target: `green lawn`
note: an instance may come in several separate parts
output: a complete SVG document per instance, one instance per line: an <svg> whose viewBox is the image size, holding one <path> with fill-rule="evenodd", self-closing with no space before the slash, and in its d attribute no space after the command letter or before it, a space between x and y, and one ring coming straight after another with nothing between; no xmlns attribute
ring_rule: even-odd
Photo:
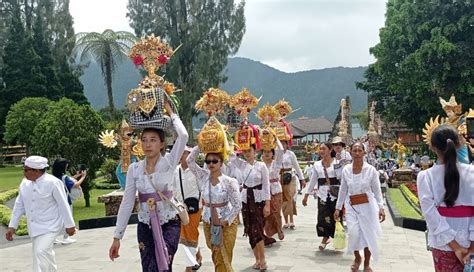
<svg viewBox="0 0 474 272"><path fill-rule="evenodd" d="M11 189L18 188L19 184L20 184L23 177L23 173L22 166L8 166L4 168L0 168L0 192L5 191Z"/></svg>
<svg viewBox="0 0 474 272"><path fill-rule="evenodd" d="M111 192L115 190L103 190L95 189L91 191L90 203L90 207L85 208L85 202L84 198L82 198L73 202L73 209L74 219L77 225L79 220L87 219L92 218L101 217L105 216L105 204L97 201L98 196L106 194Z"/></svg>
<svg viewBox="0 0 474 272"><path fill-rule="evenodd" d="M73 206L74 218L77 224L79 220L85 219L105 216L105 210L104 203L97 203L97 197L104 194L114 191L115 190L104 190L94 189L91 191L91 195L90 202L91 206L87 208L85 206L85 202L83 198L73 202ZM23 176L22 166L9 166L4 168L0 168L0 192L15 188L18 188Z"/></svg>
<svg viewBox="0 0 474 272"><path fill-rule="evenodd" d="M402 217L420 219L422 219L422 216L418 214L418 213L408 202L402 194L399 188L389 188L388 192L391 200L395 207Z"/></svg>

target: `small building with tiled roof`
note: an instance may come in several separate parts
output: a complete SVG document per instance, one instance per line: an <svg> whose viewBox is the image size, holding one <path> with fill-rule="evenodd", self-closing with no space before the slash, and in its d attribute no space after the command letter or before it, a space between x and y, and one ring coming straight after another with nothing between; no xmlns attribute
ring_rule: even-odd
<svg viewBox="0 0 474 272"><path fill-rule="evenodd" d="M317 140L320 142L327 141L332 130L333 124L329 120L324 117L312 118L303 116L296 119L288 120L289 125L293 135L294 139L297 143L301 143L312 142L313 140Z"/></svg>

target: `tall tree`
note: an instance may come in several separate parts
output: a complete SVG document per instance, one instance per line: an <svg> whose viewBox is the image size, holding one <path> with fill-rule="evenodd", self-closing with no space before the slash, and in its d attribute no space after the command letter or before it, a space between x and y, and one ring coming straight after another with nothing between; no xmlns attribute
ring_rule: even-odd
<svg viewBox="0 0 474 272"><path fill-rule="evenodd" d="M73 19L69 11L69 0L54 0L55 6L53 15L51 19L51 26L52 50L58 70L58 76L62 86L63 86L65 97L69 98L80 104L84 104L88 103L87 99L84 94L84 88L79 79L80 73L81 71L75 65L75 56L73 52L75 44L75 34L73 26Z"/></svg>
<svg viewBox="0 0 474 272"><path fill-rule="evenodd" d="M91 60L99 63L107 90L109 106L112 113L115 109L113 98L112 82L112 78L118 62L122 61L136 40L136 38L131 32L121 31L115 32L112 30L108 29L101 33L94 32L86 33L78 33L76 36L76 50L81 56L81 61L87 60Z"/></svg>
<svg viewBox="0 0 474 272"><path fill-rule="evenodd" d="M385 25L380 31L380 43L369 50L377 59L375 63L369 66L365 74L366 81L357 83L357 87L369 92L369 99L379 101L377 110L380 112L383 108L384 117L390 121L396 121L404 123L410 128L420 131L430 116L434 116L443 113L437 97L448 98L451 94L455 94L458 101L465 105L474 105L474 7L471 1L436 1L388 0Z"/></svg>
<svg viewBox="0 0 474 272"><path fill-rule="evenodd" d="M0 92L0 122L2 129L1 133L3 133L3 126L6 115L11 105L25 97L31 96L34 97L42 96L47 97L46 78L41 72L40 65L41 59L36 53L33 47L33 39L30 34L25 28L21 19L21 14L20 5L12 6L11 24L9 28L8 39L4 49L2 75L5 87Z"/></svg>
<svg viewBox="0 0 474 272"><path fill-rule="evenodd" d="M57 70L54 61L51 51L50 47L51 43L48 33L49 32L45 26L48 23L45 19L47 13L50 12L50 7L43 7L39 6L36 10L35 22L33 26L33 38L34 42L33 44L35 52L37 53L40 59L39 64L39 68L41 69L41 73L45 76L48 95L49 98L54 99L58 99L64 95L64 91L57 74Z"/></svg>
<svg viewBox="0 0 474 272"><path fill-rule="evenodd" d="M205 89L217 86L226 80L223 70L227 63L228 56L236 53L240 45L245 29L244 2L236 3L232 0L129 0L127 17L131 20L131 26L139 37L153 33L166 39L175 48L182 44L182 46L166 67L166 79L180 86L183 91L177 93L182 105L180 114L186 127L192 134L192 117L197 113L192 110L195 102Z"/></svg>

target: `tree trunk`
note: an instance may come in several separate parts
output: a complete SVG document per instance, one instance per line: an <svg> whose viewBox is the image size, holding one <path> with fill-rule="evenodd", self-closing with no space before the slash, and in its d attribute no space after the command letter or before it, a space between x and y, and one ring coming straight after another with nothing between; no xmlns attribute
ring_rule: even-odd
<svg viewBox="0 0 474 272"><path fill-rule="evenodd" d="M83 192L85 203L85 207L90 207L90 191L88 190Z"/></svg>
<svg viewBox="0 0 474 272"><path fill-rule="evenodd" d="M108 101L110 113L110 117L112 120L113 116L113 113L115 110L113 98L112 83L112 64L110 58L113 56L109 56L105 64L106 77L105 78L107 91Z"/></svg>

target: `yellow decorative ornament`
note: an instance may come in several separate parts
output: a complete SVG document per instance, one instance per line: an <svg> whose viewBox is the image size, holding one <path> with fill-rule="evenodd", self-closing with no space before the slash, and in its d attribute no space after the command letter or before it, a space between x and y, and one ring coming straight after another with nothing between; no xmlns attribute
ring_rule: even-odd
<svg viewBox="0 0 474 272"><path fill-rule="evenodd" d="M269 126L273 123L278 121L280 119L280 115L278 111L272 106L268 103L265 104L265 105L258 110L257 115L261 122L263 123L264 127L268 127Z"/></svg>
<svg viewBox="0 0 474 272"><path fill-rule="evenodd" d="M459 134L466 138L468 137L467 132L467 120L470 119L474 119L474 110L470 108L469 111L464 114L465 121L460 125L459 125L457 129L458 129Z"/></svg>
<svg viewBox="0 0 474 272"><path fill-rule="evenodd" d="M208 116L212 116L213 114L220 113L224 113L224 109L226 105L228 105L230 101L230 97L228 93L218 88L210 88L204 92L201 98L197 101L195 105L195 109L199 111L204 111Z"/></svg>
<svg viewBox="0 0 474 272"><path fill-rule="evenodd" d="M232 97L230 101L230 106L235 110L238 115L242 115L245 119L246 118L249 112L258 105L259 101L256 97L251 94L246 88L243 88L242 90L233 96Z"/></svg>
<svg viewBox="0 0 474 272"><path fill-rule="evenodd" d="M234 137L234 141L240 150L244 151L250 149L252 145L257 144L254 130L249 126L247 125L243 125L245 126L240 127L240 129L236 131Z"/></svg>
<svg viewBox="0 0 474 272"><path fill-rule="evenodd" d="M274 105L275 110L280 114L281 118L285 118L286 117L292 112L292 108L289 104L288 102L283 99Z"/></svg>
<svg viewBox="0 0 474 272"><path fill-rule="evenodd" d="M100 133L99 138L99 142L103 145L108 148L112 148L116 147L118 143L115 138L114 131L112 130L108 131L108 130L105 131Z"/></svg>
<svg viewBox="0 0 474 272"><path fill-rule="evenodd" d="M143 158L145 154L144 153L141 140L139 139L135 145L133 146L131 154L136 157L137 157L138 160L141 160L142 156Z"/></svg>
<svg viewBox="0 0 474 272"><path fill-rule="evenodd" d="M167 64L169 60L179 48L179 47L175 50L166 42L159 37L156 37L152 34L143 38L132 47L128 55L129 58L132 59L133 63L138 66L142 66L148 73L148 74L152 79L154 74L155 76L155 71L163 65Z"/></svg>
<svg viewBox="0 0 474 272"><path fill-rule="evenodd" d="M429 122L425 124L425 128L421 131L423 131L423 136L422 134L423 140L427 145L429 145L431 144L431 135L434 129L438 127L440 125L444 123L440 121L439 115L438 117L437 115L434 119L432 118L431 117Z"/></svg>
<svg viewBox="0 0 474 272"><path fill-rule="evenodd" d="M202 129L198 136L198 145L200 149L204 154L213 153L222 153L225 161L227 160L230 149L229 143L228 143L224 126L212 115Z"/></svg>
<svg viewBox="0 0 474 272"><path fill-rule="evenodd" d="M262 129L261 130L260 135L261 147L263 151L271 151L271 150L276 148L276 146L275 133L273 129L269 127Z"/></svg>

